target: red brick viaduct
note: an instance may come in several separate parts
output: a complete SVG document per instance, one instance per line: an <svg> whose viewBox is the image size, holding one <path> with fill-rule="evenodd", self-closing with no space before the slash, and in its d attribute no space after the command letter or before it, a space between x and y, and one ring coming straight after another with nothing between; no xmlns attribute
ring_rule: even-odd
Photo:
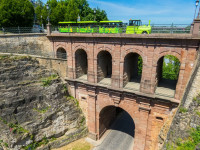
<svg viewBox="0 0 200 150"><path fill-rule="evenodd" d="M185 35L130 35L119 34L114 35L98 34L61 33L52 33L47 36L53 44L53 51L59 55L59 52L67 55L67 62L66 71L68 71L66 79L68 82L72 95L80 101L80 105L86 115L89 134L91 138L96 140L100 138L112 122L115 117L116 112L116 108L121 108L130 114L135 124L134 150L154 150L158 149L158 136L162 127L169 121L182 99L186 87L194 67L199 48L199 38L191 37L191 34ZM178 80L169 87L161 82L164 80L161 80L163 59L167 55L171 55L176 56L180 62L180 70ZM143 61L142 67L142 72L140 78L138 75L137 62L140 55Z"/></svg>

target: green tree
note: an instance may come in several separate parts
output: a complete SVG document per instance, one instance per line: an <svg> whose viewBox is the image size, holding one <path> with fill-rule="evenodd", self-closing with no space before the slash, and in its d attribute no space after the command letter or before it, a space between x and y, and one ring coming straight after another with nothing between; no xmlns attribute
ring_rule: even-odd
<svg viewBox="0 0 200 150"><path fill-rule="evenodd" d="M142 75L143 61L141 56L139 56L138 59L138 75L141 76Z"/></svg>
<svg viewBox="0 0 200 150"><path fill-rule="evenodd" d="M168 79L175 80L179 79L178 78L180 67L180 62L176 57L171 55L168 55L164 57L163 68L163 78Z"/></svg>
<svg viewBox="0 0 200 150"><path fill-rule="evenodd" d="M89 7L87 0L59 0L61 1L53 0L48 0L47 3L49 4L50 12L47 11L46 6L47 5L41 5L37 6L35 10L37 18L37 19L40 23L42 22L45 26L47 22L46 18L47 20L48 12L50 15L50 20L51 24L57 26L59 21L77 21L78 15L80 16L81 21L90 21L94 20L95 15L93 9ZM97 21L104 20L108 20L107 15L105 11L98 8L96 11L96 19ZM38 17L41 17L42 15L42 20Z"/></svg>
<svg viewBox="0 0 200 150"><path fill-rule="evenodd" d="M26 26L32 26L34 18L34 8L32 4L29 0L1 0L0 3L0 26L5 27L9 27Z"/></svg>
<svg viewBox="0 0 200 150"><path fill-rule="evenodd" d="M65 16L65 21L77 21L78 16L79 12L78 4L77 4L76 0L69 0L67 7L66 13Z"/></svg>
<svg viewBox="0 0 200 150"><path fill-rule="evenodd" d="M43 3L40 1L39 0L36 6L35 11L37 23L39 23L41 25L43 22L42 9L43 11Z"/></svg>

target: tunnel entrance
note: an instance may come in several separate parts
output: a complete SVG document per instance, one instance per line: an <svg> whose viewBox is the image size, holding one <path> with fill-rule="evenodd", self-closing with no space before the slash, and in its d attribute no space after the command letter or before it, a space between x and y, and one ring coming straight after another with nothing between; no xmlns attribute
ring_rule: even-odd
<svg viewBox="0 0 200 150"><path fill-rule="evenodd" d="M58 58L63 59L67 59L67 54L65 49L63 48L59 48L56 53L57 57Z"/></svg>
<svg viewBox="0 0 200 150"><path fill-rule="evenodd" d="M156 91L155 90L156 95L164 96L174 98L175 94L176 87L179 75L180 67L180 62L175 56L169 55L167 55L160 58L157 63L156 78L156 82L157 86Z"/></svg>
<svg viewBox="0 0 200 150"><path fill-rule="evenodd" d="M87 82L87 76L88 66L87 53L84 51L86 50L80 49L76 51L75 55L75 59L76 73L76 78L80 79L81 80L86 80Z"/></svg>
<svg viewBox="0 0 200 150"><path fill-rule="evenodd" d="M103 108L100 113L99 118L99 137L103 137L102 136L108 129L113 130L117 130L125 133L133 137L134 137L134 134L135 126L134 122L132 118L129 114L129 113L124 110L121 108L113 106L108 106L104 108ZM120 121L123 120L122 122Z"/></svg>
<svg viewBox="0 0 200 150"><path fill-rule="evenodd" d="M123 81L123 85L125 89L129 89L133 90L131 89L138 90L139 92L140 87L140 83L141 79L142 69L143 61L141 56L136 53L130 53L125 57L124 62L124 70Z"/></svg>
<svg viewBox="0 0 200 150"><path fill-rule="evenodd" d="M102 51L98 54L97 59L97 77L98 83L105 85L111 85L112 68L112 57L110 53L106 51Z"/></svg>
<svg viewBox="0 0 200 150"><path fill-rule="evenodd" d="M133 149L133 144L135 133L135 125L133 120L129 113L122 109L118 107L112 106L107 106L101 110L99 117L99 138L101 138L101 136L104 140L103 144L101 144L97 150L108 149L122 150L123 149ZM106 132L106 136L104 136L102 135ZM107 132L105 131L109 130L109 132Z"/></svg>

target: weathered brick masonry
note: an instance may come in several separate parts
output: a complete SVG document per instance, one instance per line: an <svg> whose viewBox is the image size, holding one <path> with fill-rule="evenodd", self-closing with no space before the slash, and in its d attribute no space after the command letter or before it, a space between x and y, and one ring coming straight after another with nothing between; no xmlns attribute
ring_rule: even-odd
<svg viewBox="0 0 200 150"><path fill-rule="evenodd" d="M71 92L80 102L80 105L87 117L87 123L91 138L95 139L99 139L102 134L106 129L106 125L103 126L101 120L112 120L115 113L115 108L120 107L129 113L135 124L135 129L134 150L156 150L158 147L158 134L168 118L172 115L180 102L189 79L197 56L197 51L199 47L199 39L195 38L174 35L173 37L160 36L156 37L152 35L145 36L141 35L117 35L83 34L52 34L48 37L52 43L55 54L59 48L65 49L67 53L68 73L66 78L70 86ZM177 84L174 98L165 97L156 95L155 92L159 78L159 71L162 65L158 64L162 62L165 55L172 55L177 57L181 63L179 76ZM130 53L134 53L134 58L138 59L138 56L141 56L143 60L143 67L139 91L124 89L124 83L127 82L129 74L125 75L124 64L125 57ZM112 65L111 67L107 66L108 68L112 68L111 85L107 86L100 85L98 82L108 74L109 70L99 70L106 67L107 62L100 64L98 55L103 52L111 54ZM100 118L101 111L108 106L115 106L109 114L105 112L105 116ZM87 80L82 81L78 79L82 74L87 74ZM111 56L106 55L100 59ZM87 68L87 71L80 69L82 68ZM83 61L82 67L80 62L78 61ZM78 58L82 56L85 58Z"/></svg>

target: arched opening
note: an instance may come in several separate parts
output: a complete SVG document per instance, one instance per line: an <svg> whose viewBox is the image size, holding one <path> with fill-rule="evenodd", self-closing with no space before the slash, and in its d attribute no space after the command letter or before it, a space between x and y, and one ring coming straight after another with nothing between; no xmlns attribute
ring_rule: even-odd
<svg viewBox="0 0 200 150"><path fill-rule="evenodd" d="M156 83L157 87L155 92L156 94L157 95L169 97L174 98L175 94L176 86L178 80L180 68L180 61L175 56L171 55L167 55L160 58L157 63L156 78Z"/></svg>
<svg viewBox="0 0 200 150"><path fill-rule="evenodd" d="M140 84L142 72L142 68L143 62L142 58L139 54L135 53L130 53L125 57L124 62L124 70L123 81L123 85L125 89L130 89L139 90L140 88Z"/></svg>
<svg viewBox="0 0 200 150"><path fill-rule="evenodd" d="M110 131L106 138L104 141L105 149L113 149L113 145L116 145L116 143L127 143L125 144L119 144L120 148L118 146L118 149L129 149L132 145L134 139L135 133L135 125L133 120L129 113L124 110L121 108L113 106L108 106L104 108L103 108L100 113L99 116L99 137L100 139L107 130L109 130ZM112 139L111 141L106 139ZM103 146L101 149L104 148Z"/></svg>
<svg viewBox="0 0 200 150"><path fill-rule="evenodd" d="M97 79L100 84L107 85L111 85L112 68L112 57L110 53L106 51L102 51L98 54L97 59Z"/></svg>
<svg viewBox="0 0 200 150"><path fill-rule="evenodd" d="M57 57L58 58L63 59L67 59L67 54L65 49L63 48L59 48L56 53Z"/></svg>
<svg viewBox="0 0 200 150"><path fill-rule="evenodd" d="M87 57L87 53L84 51L86 50L80 49L76 51L75 54L75 60L76 74L76 78L78 78L82 80L87 80L88 63Z"/></svg>

